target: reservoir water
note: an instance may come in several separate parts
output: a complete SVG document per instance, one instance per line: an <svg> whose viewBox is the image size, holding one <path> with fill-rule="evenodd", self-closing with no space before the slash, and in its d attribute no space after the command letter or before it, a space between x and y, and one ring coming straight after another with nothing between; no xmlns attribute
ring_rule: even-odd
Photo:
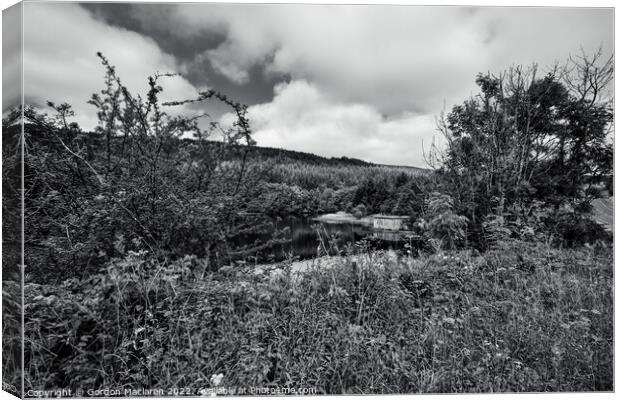
<svg viewBox="0 0 620 400"><path fill-rule="evenodd" d="M311 217L287 217L271 219L271 229L260 234L245 237L246 242L252 242L256 240L266 243L275 236L281 240L257 251L247 257L260 262L271 261L278 261L292 257L297 257L301 259L306 259L328 254L334 255L345 250L346 246L353 246L363 240L369 247L385 249L391 248L396 249L401 248L404 243L397 232L378 232L369 226L356 223L344 222L320 222Z"/></svg>

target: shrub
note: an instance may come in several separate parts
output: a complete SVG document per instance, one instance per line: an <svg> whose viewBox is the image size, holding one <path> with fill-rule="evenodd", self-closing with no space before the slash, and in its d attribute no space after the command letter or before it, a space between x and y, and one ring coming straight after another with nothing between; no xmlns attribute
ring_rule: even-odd
<svg viewBox="0 0 620 400"><path fill-rule="evenodd" d="M454 203L452 198L448 195L435 192L430 195L426 202L426 213L428 221L427 225L429 240L437 250L442 249L455 249L466 237L467 217L457 215L454 211Z"/></svg>
<svg viewBox="0 0 620 400"><path fill-rule="evenodd" d="M66 122L73 115L69 105L49 103L58 113L53 118L26 109L24 173L26 218L26 263L32 266L30 278L44 281L97 272L111 257L121 256L127 251L147 251L163 259L193 254L210 258L213 266L231 262L245 246L230 246L238 236L261 227L266 221L258 216L247 218L241 216L255 191L260 169L249 170L246 165L248 148L254 144L246 115L246 107L213 90L199 93L191 102L218 100L231 109L237 118L231 128L221 127L215 121L203 128L196 117L175 117L164 112L164 106L175 106L186 102L160 104L159 97L162 91L160 81L172 75L158 74L148 78L149 89L144 97L130 93L106 58L99 54L105 71L105 88L93 95L90 103L98 109L99 125L93 133L83 132L77 125ZM214 144L208 140L221 133L221 143ZM193 135L192 140L183 140L183 135Z"/></svg>
<svg viewBox="0 0 620 400"><path fill-rule="evenodd" d="M551 231L556 233L559 242L558 244L570 247L581 246L585 244L594 244L600 241L611 243L613 239L612 233L607 231L604 227L591 219L588 215L584 215L572 212L561 212L557 218L548 221Z"/></svg>
<svg viewBox="0 0 620 400"><path fill-rule="evenodd" d="M355 217L359 219L367 215L367 209L365 205L363 204L359 204L353 209L352 213Z"/></svg>

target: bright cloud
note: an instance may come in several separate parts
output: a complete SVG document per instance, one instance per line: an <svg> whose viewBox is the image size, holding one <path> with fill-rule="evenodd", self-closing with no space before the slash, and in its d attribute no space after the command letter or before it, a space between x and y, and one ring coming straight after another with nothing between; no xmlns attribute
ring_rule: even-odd
<svg viewBox="0 0 620 400"><path fill-rule="evenodd" d="M92 18L88 12L76 4L62 3L37 3L24 4L24 69L25 95L30 101L43 105L49 100L57 103L66 102L72 105L76 113L76 120L84 129L92 129L97 123L94 107L86 103L93 93L103 89L104 70L95 54L100 50L117 69L118 75L132 93L144 95L148 89L146 77L157 72L179 72L180 66L173 57L162 52L156 43L151 39L130 31L110 26ZM164 88L162 100L176 100L196 97L196 90L186 79L178 78L167 78L161 83Z"/></svg>
<svg viewBox="0 0 620 400"><path fill-rule="evenodd" d="M329 100L316 85L303 80L298 80L276 86L273 102L251 106L248 111L255 138L261 146L279 147L336 157L344 155L384 164L425 166L422 150L424 146L428 150L436 131L434 117L430 115L416 115L405 113L393 118L387 119L371 106L359 103L340 103ZM229 124L234 116L225 114L222 119L225 124Z"/></svg>

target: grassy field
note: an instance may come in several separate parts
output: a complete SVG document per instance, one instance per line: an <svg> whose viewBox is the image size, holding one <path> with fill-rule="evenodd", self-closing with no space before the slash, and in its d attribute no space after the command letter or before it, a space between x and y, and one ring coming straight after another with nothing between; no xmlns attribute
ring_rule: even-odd
<svg viewBox="0 0 620 400"><path fill-rule="evenodd" d="M150 260L147 255L133 253L109 263L108 272L80 281L72 279L60 286L26 285L26 388L159 388L178 387L237 390L244 388L311 388L318 393L375 393L565 391L613 390L613 253L611 248L585 248L578 250L559 250L532 243L510 242L480 255L468 251L443 253L415 259L395 260L383 252L359 254L330 267L316 267L293 275L284 263L282 273L249 274L229 269L207 274L205 261L190 257L166 266Z"/></svg>

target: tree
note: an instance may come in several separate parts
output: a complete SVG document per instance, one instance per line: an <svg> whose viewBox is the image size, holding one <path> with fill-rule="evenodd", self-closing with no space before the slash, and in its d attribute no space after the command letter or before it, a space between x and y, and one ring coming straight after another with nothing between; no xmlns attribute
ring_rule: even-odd
<svg viewBox="0 0 620 400"><path fill-rule="evenodd" d="M447 143L446 150L439 155L440 173L448 183L448 189L455 197L457 210L468 217L472 224L471 232L480 232L486 217L525 218L530 211L529 205L534 200L540 200L554 209L556 213L565 205L575 210L586 210L590 200L598 193L596 189L612 174L613 149L609 139L612 120L612 103L603 95L613 76L613 58L604 61L600 50L590 57L571 58L565 68L555 68L539 78L536 64L530 68L514 67L500 74L479 74L476 80L481 93L454 108L439 120L439 127Z"/></svg>
<svg viewBox="0 0 620 400"><path fill-rule="evenodd" d="M352 202L357 205L362 204L366 206L369 212L381 212L381 204L390 197L390 194L385 180L381 179L375 179L374 177L370 177L363 180L356 190L355 195Z"/></svg>

